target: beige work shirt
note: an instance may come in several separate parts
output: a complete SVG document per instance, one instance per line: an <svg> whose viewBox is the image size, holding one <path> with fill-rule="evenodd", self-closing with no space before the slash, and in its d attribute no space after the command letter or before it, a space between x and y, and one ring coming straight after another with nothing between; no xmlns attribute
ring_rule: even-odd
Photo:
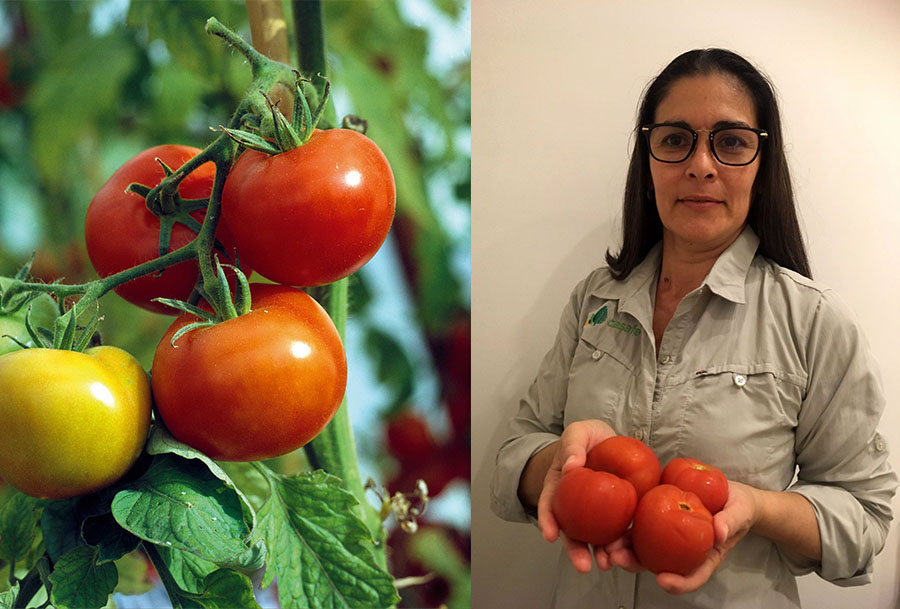
<svg viewBox="0 0 900 609"><path fill-rule="evenodd" d="M822 578L844 586L870 582L874 556L882 549L888 531L897 477L888 463L886 440L876 431L885 403L878 369L855 318L833 292L756 254L759 239L749 226L719 258L701 286L683 298L664 333L657 357L651 322L662 247L658 244L624 281L615 281L606 267L595 270L576 287L562 315L558 336L509 426L509 433L499 450L492 482L492 508L499 517L513 521L530 520L517 497L517 485L527 459L558 438L566 424L583 419L601 419L620 433L645 441L664 464L676 457L693 457L719 467L728 478L763 489L802 493L811 503L817 516L822 548L821 563L800 560L766 539L750 533L735 546L709 581L694 594L670 597L656 583L653 573L632 574L618 568L578 575L562 552L553 607L562 608L791 608L800 606L794 575L816 571Z"/></svg>

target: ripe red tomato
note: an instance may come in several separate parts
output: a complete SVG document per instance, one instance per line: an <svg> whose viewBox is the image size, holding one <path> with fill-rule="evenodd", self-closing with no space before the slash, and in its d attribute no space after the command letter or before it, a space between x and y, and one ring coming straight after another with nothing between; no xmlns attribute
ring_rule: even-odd
<svg viewBox="0 0 900 609"><path fill-rule="evenodd" d="M388 452L393 456L404 461L421 459L427 456L435 450L437 446L426 422L417 414L410 412L404 412L396 415L388 420L385 432Z"/></svg>
<svg viewBox="0 0 900 609"><path fill-rule="evenodd" d="M637 439L627 436L614 436L600 443L590 450L587 456L585 466L591 469L610 472L630 482L635 488L639 500L649 490L660 482L661 466L657 457L647 445Z"/></svg>
<svg viewBox="0 0 900 609"><path fill-rule="evenodd" d="M125 191L130 183L139 183L152 188L158 185L165 174L155 159L159 158L172 169L177 169L201 151L195 148L177 145L162 145L147 149L130 159L115 172L93 198L87 211L85 223L85 237L88 255L99 276L105 277L158 257L160 221L146 206L144 198L135 193ZM187 300L200 273L196 260L189 260L167 268L160 276L148 275L130 281L115 289L116 293L133 304L154 312L175 315L177 310L150 300L157 297ZM215 165L211 162L199 166L180 183L178 193L185 199L208 198L211 192L215 173ZM173 251L189 243L196 235L191 229L177 222L172 229L169 251ZM219 225L216 235L229 255L233 256L234 242L226 227ZM193 217L202 223L205 211L192 212ZM243 265L246 275L250 274L249 266Z"/></svg>
<svg viewBox="0 0 900 609"><path fill-rule="evenodd" d="M280 285L251 284L252 309L249 313L213 326L193 330L180 337L173 348L171 338L178 329L199 319L184 313L172 324L158 345L153 361L152 386L157 406L165 424L176 438L217 460L232 461L251 461L272 458L295 450L315 437L331 419L339 406L344 393L347 373L345 355L337 330L325 311L316 301L300 290Z"/></svg>
<svg viewBox="0 0 900 609"><path fill-rule="evenodd" d="M353 130L334 129L315 132L307 143L290 151L271 156L251 149L242 153L229 173L223 193L222 218L234 236L240 252L250 266L263 276L278 283L299 286L324 285L350 275L371 259L385 239L392 223L395 206L395 186L392 172L385 156L370 139Z"/></svg>
<svg viewBox="0 0 900 609"><path fill-rule="evenodd" d="M561 529L571 539L597 545L604 545L617 539L623 535L631 521L637 502L637 494L632 484L608 472L596 471L585 467L572 469L564 475L560 481L552 500L552 511Z"/></svg>
<svg viewBox="0 0 900 609"><path fill-rule="evenodd" d="M632 547L640 563L653 573L669 572L686 575L694 571L705 559L714 542L713 518L696 495L669 484L661 484L648 491L637 505L632 530Z"/></svg>
<svg viewBox="0 0 900 609"><path fill-rule="evenodd" d="M662 483L675 485L683 490L692 492L698 496L706 508L713 514L719 512L728 500L728 483L726 477L719 469L692 458L676 458L669 462L663 471L661 478Z"/></svg>

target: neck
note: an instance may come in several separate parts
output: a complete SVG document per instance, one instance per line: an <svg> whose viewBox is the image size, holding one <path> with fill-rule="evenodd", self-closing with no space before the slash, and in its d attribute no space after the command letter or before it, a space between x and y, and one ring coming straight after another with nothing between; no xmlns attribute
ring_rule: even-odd
<svg viewBox="0 0 900 609"><path fill-rule="evenodd" d="M722 243L707 246L680 243L677 238L665 231L659 280L657 288L657 292L674 298L679 301L687 294L700 286L712 268L719 256L734 242L733 238Z"/></svg>

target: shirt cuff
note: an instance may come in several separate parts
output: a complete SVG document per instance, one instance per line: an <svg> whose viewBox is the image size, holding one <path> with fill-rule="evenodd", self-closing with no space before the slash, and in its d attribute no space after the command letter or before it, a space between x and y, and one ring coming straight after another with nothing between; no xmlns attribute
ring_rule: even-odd
<svg viewBox="0 0 900 609"><path fill-rule="evenodd" d="M820 562L781 552L790 569L797 575L814 571L825 580L840 586L856 586L871 583L873 568L873 556L865 556L868 542L863 511L857 500L844 489L800 481L786 490L804 496L812 505L818 524L822 556Z"/></svg>
<svg viewBox="0 0 900 609"><path fill-rule="evenodd" d="M514 440L502 447L498 453L491 483L491 509L496 515L505 520L515 522L535 522L534 516L526 512L518 497L518 486L525 465L532 456L553 442L559 440L559 435L547 432L540 432L524 435Z"/></svg>

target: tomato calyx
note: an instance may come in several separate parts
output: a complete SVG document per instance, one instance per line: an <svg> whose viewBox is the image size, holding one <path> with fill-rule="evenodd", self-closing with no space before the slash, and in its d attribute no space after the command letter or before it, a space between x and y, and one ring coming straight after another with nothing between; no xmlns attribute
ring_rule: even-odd
<svg viewBox="0 0 900 609"><path fill-rule="evenodd" d="M323 94L316 108L312 111L303 89L302 83L312 83L311 79L304 78L299 71L293 70L296 77L291 121L279 110L277 102L273 102L265 91L260 91L271 114L258 122L254 119L240 121L244 129L230 129L220 125L219 130L243 147L259 151L270 156L292 150L307 143L315 130L323 114L330 92L330 81L319 73L318 77L325 82Z"/></svg>
<svg viewBox="0 0 900 609"><path fill-rule="evenodd" d="M191 303L175 299L157 298L153 300L197 317L202 320L185 325L171 337L171 343L174 347L178 338L191 331L202 328L209 327L251 312L251 295L249 282L246 276L237 266L221 263L216 255L215 260L217 279L217 290L219 297L209 294L203 287L198 285L197 290L200 294L211 306L213 313ZM233 298L225 270L226 266L234 272L236 279L236 288Z"/></svg>

